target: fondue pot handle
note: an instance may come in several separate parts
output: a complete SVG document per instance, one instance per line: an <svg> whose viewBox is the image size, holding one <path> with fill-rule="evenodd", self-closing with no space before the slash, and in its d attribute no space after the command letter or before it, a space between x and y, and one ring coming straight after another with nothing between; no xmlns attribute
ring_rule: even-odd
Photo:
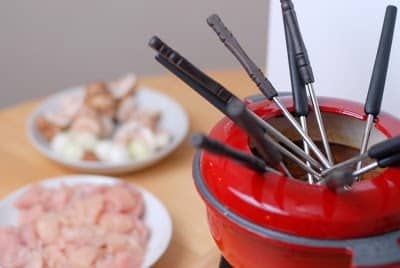
<svg viewBox="0 0 400 268"><path fill-rule="evenodd" d="M388 267L386 268L395 267L400 267L400 230L395 232L389 233L379 236L374 237L350 240L348 243L351 248L353 255L352 263L351 267L353 268L358 267L356 268Z"/></svg>

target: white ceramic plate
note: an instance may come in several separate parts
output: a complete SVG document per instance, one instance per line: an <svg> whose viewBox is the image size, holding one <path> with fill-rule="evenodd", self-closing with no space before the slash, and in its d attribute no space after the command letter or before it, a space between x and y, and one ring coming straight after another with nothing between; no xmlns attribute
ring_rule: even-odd
<svg viewBox="0 0 400 268"><path fill-rule="evenodd" d="M152 194L141 187L135 186L143 195L145 206L145 210L144 221L150 230L150 236L144 261L142 268L146 268L151 266L160 258L167 248L170 242L172 234L172 222L169 213L162 203ZM101 176L83 175L71 175L45 180L39 183L45 187L53 188L58 187L62 184L71 185L84 183L97 185L104 184L110 185L119 182L119 180L114 178ZM12 193L3 199L0 203L0 225L16 225L17 223L18 211L13 204L29 186L29 185Z"/></svg>
<svg viewBox="0 0 400 268"><path fill-rule="evenodd" d="M68 94L78 94L85 89L82 87L77 87L64 90L49 97L37 107L29 117L27 125L27 130L28 136L32 144L42 153L49 158L63 165L80 171L93 173L114 174L137 170L148 166L157 162L175 150L182 142L186 136L189 128L189 124L188 117L181 105L171 98L155 90L144 88L139 88L137 92L137 97L139 105L145 107L150 107L161 111L162 115L160 123L160 127L167 130L172 134L173 138L172 142L146 159L136 160L131 160L121 163L113 163L89 161L74 161L66 160L50 149L49 144L36 129L35 124L36 118L45 111L53 110L61 98Z"/></svg>

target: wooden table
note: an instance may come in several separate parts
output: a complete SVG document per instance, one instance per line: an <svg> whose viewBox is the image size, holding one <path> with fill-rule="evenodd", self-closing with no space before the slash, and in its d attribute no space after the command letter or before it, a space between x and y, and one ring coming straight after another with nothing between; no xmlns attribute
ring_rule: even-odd
<svg viewBox="0 0 400 268"><path fill-rule="evenodd" d="M121 178L144 187L156 195L165 204L173 219L173 238L168 250L154 267L188 268L196 267L201 268L218 266L219 254L213 242L208 230L204 205L194 187L191 172L192 159L194 152L186 140L173 154L154 166L138 172L119 176ZM29 183L37 182L43 179L68 174L76 174L76 172L65 168L47 159L32 147L27 139L25 126L28 115L40 100L35 100L0 110L0 168L1 172L0 181L0 198L16 189ZM189 114L191 126L191 131L200 131L207 132L222 116L219 112L183 83L171 74L157 76L143 77L140 82L141 85L158 89L173 97L182 104ZM209 73L224 85L241 97L257 93L257 89L244 72L234 70L230 71L223 70Z"/></svg>

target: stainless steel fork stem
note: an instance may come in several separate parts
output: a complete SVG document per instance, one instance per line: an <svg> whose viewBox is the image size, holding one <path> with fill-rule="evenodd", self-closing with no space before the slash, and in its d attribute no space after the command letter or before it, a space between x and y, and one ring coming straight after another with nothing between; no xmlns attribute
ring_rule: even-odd
<svg viewBox="0 0 400 268"><path fill-rule="evenodd" d="M318 162L314 159L306 154L303 150L280 132L253 112L249 110L252 115L259 123L269 135L273 136L276 140L280 142L289 148L299 156L304 159L310 162L310 164L317 168L321 170L323 169L323 166ZM279 145L279 143L275 141L275 145ZM279 150L280 147L277 146Z"/></svg>
<svg viewBox="0 0 400 268"><path fill-rule="evenodd" d="M305 134L306 133L308 135L307 119L306 116L300 116L300 123ZM303 146L304 150L307 155L311 155L310 154L309 148L307 143L303 140ZM314 184L314 176L313 178L312 174L308 173L307 175L308 181L310 184ZM311 165L307 160L306 165L309 166L311 169Z"/></svg>
<svg viewBox="0 0 400 268"><path fill-rule="evenodd" d="M301 126L296 120L294 117L280 101L278 97L274 97L276 98L273 98L274 103L278 106L283 113L286 118L288 119L291 124L309 146L310 148L315 154L324 166L327 168L331 167L332 165L330 162L315 144L311 138L307 135L304 132Z"/></svg>
<svg viewBox="0 0 400 268"><path fill-rule="evenodd" d="M374 121L375 117L371 114L368 114L367 120L366 123L366 127L364 133L360 150L360 155L364 154L367 150L369 142L370 136ZM357 164L357 166L356 170L357 170L361 169L363 161L359 161ZM355 181L359 181L359 176L357 176Z"/></svg>
<svg viewBox="0 0 400 268"><path fill-rule="evenodd" d="M317 122L323 145L325 150L326 156L327 157L330 164L331 165L333 165L333 160L332 153L330 148L329 141L327 136L326 129L324 125L321 113L319 106L318 100L316 96L314 88L312 83L308 83L310 84L306 84L306 88L310 96Z"/></svg>

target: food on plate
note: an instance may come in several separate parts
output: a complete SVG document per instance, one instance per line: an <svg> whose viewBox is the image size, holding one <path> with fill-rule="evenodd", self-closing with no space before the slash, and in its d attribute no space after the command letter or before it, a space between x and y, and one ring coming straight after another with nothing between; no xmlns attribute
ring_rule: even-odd
<svg viewBox="0 0 400 268"><path fill-rule="evenodd" d="M37 268L69 267L122 268L132 268L141 267L149 237L149 231L143 220L144 210L144 203L141 193L130 184L124 182L111 185L99 185L81 184L72 186L64 185L58 188L46 188L39 185L32 186L14 203L19 212L19 221L17 226L0 227L0 267Z"/></svg>
<svg viewBox="0 0 400 268"><path fill-rule="evenodd" d="M136 95L137 79L134 74L130 74L109 83L101 81L93 82L86 85L85 90L63 97L58 104L37 117L35 122L36 128L49 143L50 149L66 160L75 161L99 161L115 163L119 163L133 159L145 159L171 143L172 136L169 132L159 126L163 114L155 108L139 104Z"/></svg>

